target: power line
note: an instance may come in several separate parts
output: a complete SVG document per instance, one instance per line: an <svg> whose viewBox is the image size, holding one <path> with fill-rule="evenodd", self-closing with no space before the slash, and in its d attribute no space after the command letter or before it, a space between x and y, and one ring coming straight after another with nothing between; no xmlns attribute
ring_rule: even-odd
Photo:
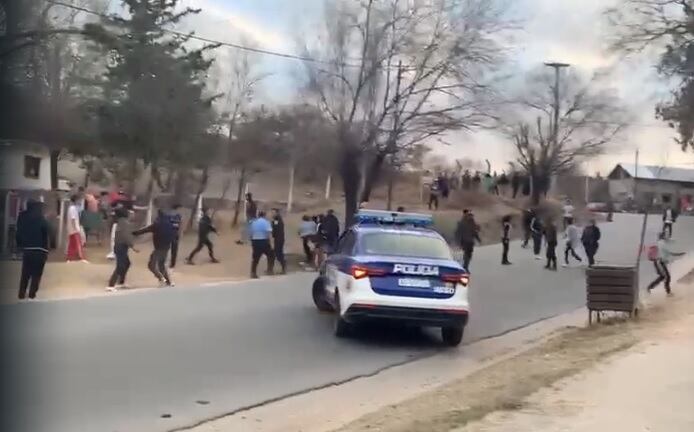
<svg viewBox="0 0 694 432"><path fill-rule="evenodd" d="M163 28L162 31L175 35L203 42L232 48L244 51L260 54L295 60L320 64L334 65L334 62L317 59L310 57L257 48L237 44L194 35L170 29ZM98 12L87 8L54 0L47 0L49 3L60 6L79 11L105 19L115 21L113 17L107 14ZM359 67L358 65L350 64L342 64L342 66L351 67Z"/></svg>

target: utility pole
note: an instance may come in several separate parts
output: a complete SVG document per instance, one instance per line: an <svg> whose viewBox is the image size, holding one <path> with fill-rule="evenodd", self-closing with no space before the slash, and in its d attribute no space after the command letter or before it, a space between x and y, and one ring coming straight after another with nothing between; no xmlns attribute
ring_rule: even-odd
<svg viewBox="0 0 694 432"><path fill-rule="evenodd" d="M396 84L395 105L395 110L393 118L393 126L391 139L390 158L388 160L391 166L390 166L388 183L387 204L387 209L391 211L392 201L392 195L394 187L395 175L394 171L397 148L397 136L399 131L400 107L400 90L403 72L402 61L400 60L398 64Z"/></svg>
<svg viewBox="0 0 694 432"><path fill-rule="evenodd" d="M560 109L560 89L561 69L570 67L570 65L566 63L552 62L546 62L545 66L553 68L555 73L555 84L553 88L554 99L553 106L552 138L555 149L557 148L558 144L559 125ZM531 173L531 197L533 192L532 189L535 185L533 179L536 173ZM548 175L550 173L544 173L544 175Z"/></svg>

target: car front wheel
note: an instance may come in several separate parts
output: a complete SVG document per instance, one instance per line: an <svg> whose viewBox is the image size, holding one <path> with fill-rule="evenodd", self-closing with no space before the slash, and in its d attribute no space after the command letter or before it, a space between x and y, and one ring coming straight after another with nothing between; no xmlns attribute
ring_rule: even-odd
<svg viewBox="0 0 694 432"><path fill-rule="evenodd" d="M462 342L464 331L464 327L445 327L441 329L442 338L445 345L450 347L454 347L458 346Z"/></svg>

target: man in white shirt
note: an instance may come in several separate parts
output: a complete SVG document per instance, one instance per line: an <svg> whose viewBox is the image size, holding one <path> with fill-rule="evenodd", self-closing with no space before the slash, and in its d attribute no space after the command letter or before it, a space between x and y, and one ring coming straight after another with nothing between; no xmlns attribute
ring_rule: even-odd
<svg viewBox="0 0 694 432"><path fill-rule="evenodd" d="M566 230L574 216L573 214L575 209L570 200L568 199L567 199L564 206L563 207L563 226L564 230Z"/></svg>
<svg viewBox="0 0 694 432"><path fill-rule="evenodd" d="M662 232L663 232L669 240L672 236L673 225L677 216L675 212L670 205L664 209L663 215L663 228Z"/></svg>
<svg viewBox="0 0 694 432"><path fill-rule="evenodd" d="M80 222L80 214L78 201L79 199L78 195L73 195L70 200L70 204L67 213L67 231L68 237L66 258L68 262L77 261L81 261L86 262L82 245L82 230Z"/></svg>

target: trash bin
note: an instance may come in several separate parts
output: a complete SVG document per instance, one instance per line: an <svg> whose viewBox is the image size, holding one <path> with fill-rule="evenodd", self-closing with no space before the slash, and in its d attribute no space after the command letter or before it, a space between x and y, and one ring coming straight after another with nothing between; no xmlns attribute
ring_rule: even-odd
<svg viewBox="0 0 694 432"><path fill-rule="evenodd" d="M597 320L600 321L600 311L615 311L628 313L630 317L638 315L639 294L638 285L638 268L634 266L614 265L601 265L589 268L586 272L587 302L587 307L589 314L589 324L592 324L593 312L597 313Z"/></svg>

